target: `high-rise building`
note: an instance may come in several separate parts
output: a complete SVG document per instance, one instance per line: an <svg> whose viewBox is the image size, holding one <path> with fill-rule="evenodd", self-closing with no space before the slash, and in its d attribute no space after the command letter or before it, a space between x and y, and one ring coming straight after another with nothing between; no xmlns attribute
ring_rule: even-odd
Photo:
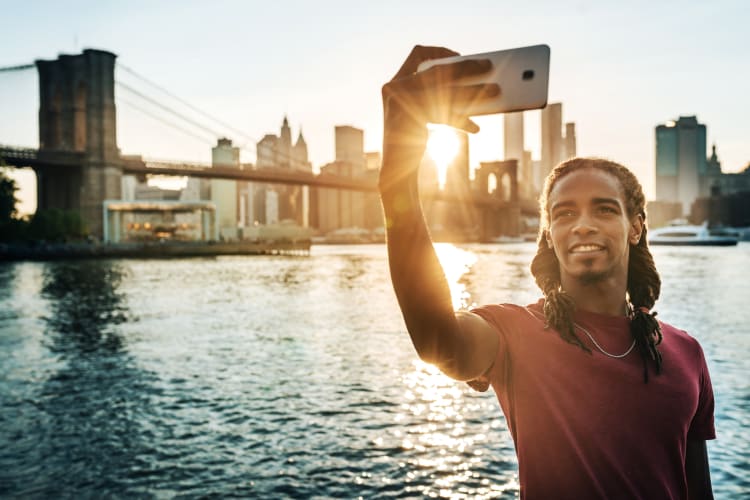
<svg viewBox="0 0 750 500"><path fill-rule="evenodd" d="M505 160L517 160L517 180L522 197L534 197L535 188L533 180L531 176L531 168L530 153L524 149L524 116L523 112L516 112L504 114L504 154Z"/></svg>
<svg viewBox="0 0 750 500"><path fill-rule="evenodd" d="M366 197L365 193L340 189L324 188L318 188L317 193L318 215L317 213L318 228L321 232L325 233L344 228L362 228L366 227L365 215ZM351 178L360 178L366 175L366 158L364 150L364 130L350 126L335 126L335 145L336 157L335 161L321 167L321 175L332 175Z"/></svg>
<svg viewBox="0 0 750 500"><path fill-rule="evenodd" d="M365 164L364 141L364 130L349 126L343 125L341 126L335 126L335 160L347 162L351 164L356 170L360 169L364 169Z"/></svg>
<svg viewBox="0 0 750 500"><path fill-rule="evenodd" d="M673 121L657 126L655 130L656 139L655 166L655 174L656 200L663 202L678 202L682 204L683 214L688 214L692 203L701 196L708 196L710 187L707 180L708 166L706 155L706 126L697 122L696 116L681 116L677 121Z"/></svg>
<svg viewBox="0 0 750 500"><path fill-rule="evenodd" d="M541 170L540 174L542 178L546 177L553 167L559 163L563 156L562 117L562 103L550 103L541 111Z"/></svg>
<svg viewBox="0 0 750 500"><path fill-rule="evenodd" d="M238 223L238 198L237 181L224 179L211 179L210 186L211 199L216 205L216 213L219 236L224 239L236 239ZM232 140L225 138L220 138L216 146L212 148L212 167L223 167L240 168L239 148L232 145Z"/></svg>
<svg viewBox="0 0 750 500"><path fill-rule="evenodd" d="M513 159L520 161L523 159L524 145L524 116L523 112L516 112L514 113L506 113L504 116L504 155L506 160Z"/></svg>
<svg viewBox="0 0 750 500"><path fill-rule="evenodd" d="M268 212L269 203L279 203L273 210L279 220L292 220L299 225L307 227L309 220L309 186L255 184L249 197L253 200L253 207L248 207L248 212L253 214L256 222L270 224ZM273 134L267 134L257 143L256 150L257 155L256 168L290 169L305 172L311 172L312 168L308 158L308 152L306 142L300 130L296 143L292 144L292 136L287 117L285 116L278 136ZM269 190L274 191L276 195L268 199L266 195Z"/></svg>
<svg viewBox="0 0 750 500"><path fill-rule="evenodd" d="M577 156L577 147L576 140L575 123L569 122L565 124L565 136L564 140L565 148L565 154L562 160L566 160Z"/></svg>

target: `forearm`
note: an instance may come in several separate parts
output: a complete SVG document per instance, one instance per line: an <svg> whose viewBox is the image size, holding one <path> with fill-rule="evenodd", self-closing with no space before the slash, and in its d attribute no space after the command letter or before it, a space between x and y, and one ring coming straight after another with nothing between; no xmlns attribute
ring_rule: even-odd
<svg viewBox="0 0 750 500"><path fill-rule="evenodd" d="M417 170L412 166L422 158L412 151L412 154L384 155L383 173L396 172L381 177L380 188L386 224L389 264L392 282L412 341L421 359L439 366L446 364L455 351L459 336L459 328L454 313L449 287L431 241L419 199L417 180Z"/></svg>

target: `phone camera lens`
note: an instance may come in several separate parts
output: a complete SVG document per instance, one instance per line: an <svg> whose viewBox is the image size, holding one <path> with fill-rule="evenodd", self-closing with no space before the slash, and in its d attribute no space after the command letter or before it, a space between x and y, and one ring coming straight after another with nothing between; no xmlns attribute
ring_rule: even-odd
<svg viewBox="0 0 750 500"><path fill-rule="evenodd" d="M532 70L525 70L522 75L522 78L524 81L533 79L534 75L534 71Z"/></svg>

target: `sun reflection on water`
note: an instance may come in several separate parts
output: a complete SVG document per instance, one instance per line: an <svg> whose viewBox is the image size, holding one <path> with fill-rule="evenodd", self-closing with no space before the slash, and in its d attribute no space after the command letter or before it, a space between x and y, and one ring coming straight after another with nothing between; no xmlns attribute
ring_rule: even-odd
<svg viewBox="0 0 750 500"><path fill-rule="evenodd" d="M405 388L403 408L404 415L396 420L409 420L405 433L399 432L402 450L409 452L411 458L407 461L411 469L406 475L406 481L417 483L419 478L430 477L429 485L415 488L422 496L448 498L496 498L508 492L517 491L518 486L515 477L504 484L490 484L478 470L486 467L491 458L485 456L486 443L494 429L500 426L500 420L492 417L499 409L485 399L469 396L465 387L442 374L435 366L417 360L413 362L414 369L403 376ZM466 415L486 415L486 423L477 428L476 423L467 426Z"/></svg>
<svg viewBox="0 0 750 500"><path fill-rule="evenodd" d="M402 410L396 419L400 429L394 433L407 457L400 465L406 469L407 490L421 497L460 498L496 498L519 492L514 464L502 464L508 473L504 482L493 484L486 478L488 467L497 468L496 458L485 452L490 436L494 440L498 439L498 428L504 426L495 398L476 395L464 385L445 376L434 366L415 359L412 369L403 375L404 388ZM477 255L448 243L436 243L435 249L449 285L454 310L466 309L474 305L466 285L466 275L477 261Z"/></svg>
<svg viewBox="0 0 750 500"><path fill-rule="evenodd" d="M471 296L461 279L471 268L477 261L476 255L470 251L459 249L455 245L448 243L435 243L434 247L449 285L453 304L454 310L466 309L471 305L470 300Z"/></svg>

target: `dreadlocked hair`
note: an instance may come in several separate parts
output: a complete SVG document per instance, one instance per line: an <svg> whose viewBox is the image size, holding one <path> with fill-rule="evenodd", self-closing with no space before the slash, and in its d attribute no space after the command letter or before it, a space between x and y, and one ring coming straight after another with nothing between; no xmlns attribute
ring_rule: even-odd
<svg viewBox="0 0 750 500"><path fill-rule="evenodd" d="M549 173L539 201L541 219L537 253L531 262L531 271L545 298L543 310L548 327L554 328L565 341L578 346L587 352L592 352L575 333L574 315L576 306L573 299L562 289L559 262L553 248L547 242L550 223L548 202L551 191L559 179L573 171L588 168L601 170L617 178L622 188L628 217L641 216L644 222L642 235L638 243L630 246L627 282L627 294L631 312L630 330L643 363L644 384L648 382L648 365L652 362L656 375L662 372L662 356L657 347L662 341L661 327L655 317L656 313L650 311L660 294L661 281L647 242L645 199L641 185L632 172L624 166L608 160L596 158L573 158L560 164Z"/></svg>

